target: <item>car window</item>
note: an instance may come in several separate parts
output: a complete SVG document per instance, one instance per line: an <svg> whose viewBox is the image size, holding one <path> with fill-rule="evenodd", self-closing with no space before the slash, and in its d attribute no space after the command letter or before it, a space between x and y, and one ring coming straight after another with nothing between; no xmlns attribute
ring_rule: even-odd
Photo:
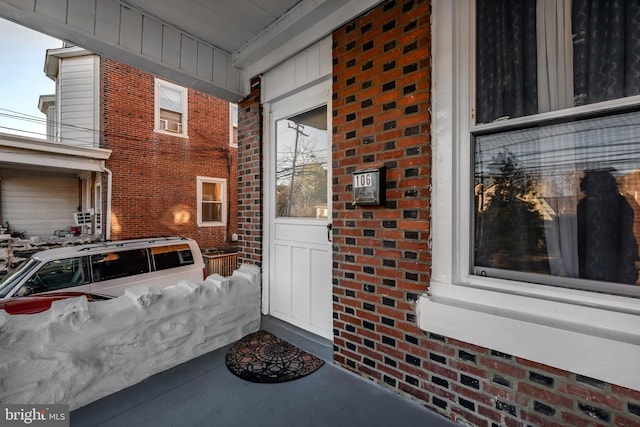
<svg viewBox="0 0 640 427"><path fill-rule="evenodd" d="M86 284L86 265L83 257L75 257L50 261L44 264L36 271L31 276L17 293L20 296L69 288Z"/></svg>
<svg viewBox="0 0 640 427"><path fill-rule="evenodd" d="M93 281L97 282L125 277L146 273L150 272L150 267L146 249L137 249L133 250L115 251L93 255L91 257L91 264Z"/></svg>
<svg viewBox="0 0 640 427"><path fill-rule="evenodd" d="M23 279L27 275L39 265L39 261L33 258L29 258L28 260L24 262L15 270L10 274L4 277L0 283L0 298L6 297Z"/></svg>
<svg viewBox="0 0 640 427"><path fill-rule="evenodd" d="M194 264L194 257L188 244L182 244L180 245L173 245L157 247L154 247L150 249L154 261L155 269L158 270L163 270L188 265Z"/></svg>

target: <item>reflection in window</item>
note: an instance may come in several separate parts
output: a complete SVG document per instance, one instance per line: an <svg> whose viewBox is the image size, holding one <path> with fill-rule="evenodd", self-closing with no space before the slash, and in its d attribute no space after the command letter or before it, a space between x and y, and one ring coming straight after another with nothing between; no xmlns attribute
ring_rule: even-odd
<svg viewBox="0 0 640 427"><path fill-rule="evenodd" d="M276 125L276 146L277 152L276 159L277 163L276 170L277 196L276 217L326 218L328 214L327 197L327 107L323 106L291 118L278 121Z"/></svg>
<svg viewBox="0 0 640 427"><path fill-rule="evenodd" d="M237 147L238 143L238 104L232 103L229 104L230 114L230 142L229 142L231 146Z"/></svg>
<svg viewBox="0 0 640 427"><path fill-rule="evenodd" d="M168 82L156 79L156 123L157 129L166 132L181 134L186 136L186 121L187 89Z"/></svg>
<svg viewBox="0 0 640 427"><path fill-rule="evenodd" d="M146 249L135 249L92 255L91 258L91 264L93 277L93 281L96 282L121 278L150 272L150 267Z"/></svg>
<svg viewBox="0 0 640 427"><path fill-rule="evenodd" d="M473 260L475 274L618 294L640 296L640 287L628 285L638 283L638 239L640 235L640 209L638 201L640 189L640 118L637 99L629 98L640 94L640 50L634 48L640 40L640 2L593 2L589 0L516 0L507 2L476 0L475 124L484 124L481 132L474 132L474 194L475 198ZM554 111L553 120L535 115ZM623 97L628 106L634 101L637 106L621 110ZM511 119L519 117L520 127L510 127ZM589 116L577 116L585 107L589 105Z"/></svg>
<svg viewBox="0 0 640 427"><path fill-rule="evenodd" d="M175 245L150 248L150 250L156 271L180 267L181 266L194 264L194 257L188 244L184 244L180 245Z"/></svg>
<svg viewBox="0 0 640 427"><path fill-rule="evenodd" d="M221 225L226 223L226 180L222 179L202 177L197 177L198 190L197 194L198 202L198 224L202 226L208 226Z"/></svg>
<svg viewBox="0 0 640 427"><path fill-rule="evenodd" d="M640 112L622 114L475 136L475 254L474 263L477 274L491 275L491 269L629 284L637 284L638 242L640 235L640 152L635 148L640 140Z"/></svg>
<svg viewBox="0 0 640 427"><path fill-rule="evenodd" d="M53 291L83 285L87 283L86 278L86 262L84 256L75 258L61 259L47 262L28 280L23 288L17 294L21 296L25 296L34 293L39 293Z"/></svg>

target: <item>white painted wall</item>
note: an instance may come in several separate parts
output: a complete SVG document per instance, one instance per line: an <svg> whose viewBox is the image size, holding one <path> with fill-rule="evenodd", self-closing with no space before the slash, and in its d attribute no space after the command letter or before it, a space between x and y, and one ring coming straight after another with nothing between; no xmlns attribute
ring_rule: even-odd
<svg viewBox="0 0 640 427"><path fill-rule="evenodd" d="M73 214L77 209L79 203L78 188L78 177L72 174L44 174L33 171L23 171L16 169L2 169L0 173L0 208L2 224L7 220L16 231L26 231L25 237L40 236L53 236L55 230L63 229L74 224Z"/></svg>
<svg viewBox="0 0 640 427"><path fill-rule="evenodd" d="M2 356L0 363L0 404L18 404L28 402L45 402L49 404L68 404L72 410L137 383L150 376L227 345L260 328L260 274L257 266L244 265L229 278L213 275L203 282L182 281L168 288L138 287L131 288L122 296L112 300L89 303L83 297L54 302L51 309L42 313L27 315L9 315L0 309L0 349Z"/></svg>
<svg viewBox="0 0 640 427"><path fill-rule="evenodd" d="M262 89L262 102L272 102L296 90L302 89L309 86L322 79L330 77L332 72L331 35L286 60L272 69L263 76Z"/></svg>

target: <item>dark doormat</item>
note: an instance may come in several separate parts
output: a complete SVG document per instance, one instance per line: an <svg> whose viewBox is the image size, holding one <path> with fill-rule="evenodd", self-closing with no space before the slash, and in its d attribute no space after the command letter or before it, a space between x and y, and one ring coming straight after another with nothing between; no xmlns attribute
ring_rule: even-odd
<svg viewBox="0 0 640 427"><path fill-rule="evenodd" d="M294 380L305 376L320 368L325 362L313 355L312 355L266 331L260 330L242 338L229 349L225 359L226 365L231 372L237 376L248 381L260 383L276 383Z"/></svg>

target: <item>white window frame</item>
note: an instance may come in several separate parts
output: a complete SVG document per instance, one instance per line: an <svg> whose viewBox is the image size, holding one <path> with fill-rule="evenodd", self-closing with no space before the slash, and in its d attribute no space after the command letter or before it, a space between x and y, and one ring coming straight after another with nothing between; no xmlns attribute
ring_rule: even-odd
<svg viewBox="0 0 640 427"><path fill-rule="evenodd" d="M227 179L198 176L197 179L197 223L198 227L206 227L225 226L227 222ZM222 207L222 221L203 221L202 216L202 188L204 183L217 183L222 185L222 199L221 203Z"/></svg>
<svg viewBox="0 0 640 427"><path fill-rule="evenodd" d="M238 119L239 105L234 103L229 103L229 133L230 131L229 140L229 146L237 148L238 146L237 141L234 141L234 133L237 132L238 126ZM234 113L235 110L235 115Z"/></svg>
<svg viewBox="0 0 640 427"><path fill-rule="evenodd" d="M179 137L188 138L188 88L183 87L170 82L156 78L154 79L155 97L155 111L154 132ZM180 132L168 131L161 126L160 109L160 87L163 86L173 90L180 91L182 95L182 111L178 112L181 114Z"/></svg>
<svg viewBox="0 0 640 427"><path fill-rule="evenodd" d="M637 366L640 355L640 300L632 298L470 275L472 224L472 159L470 134L473 129L474 77L473 37L475 30L474 0L434 0L432 11L433 80L432 149L432 272L429 292L418 299L417 306L418 325L424 330L629 388L640 389L640 371ZM638 104L640 97L614 101L611 105ZM582 112L596 110L594 106L575 107ZM524 123L530 119L526 118L514 119ZM560 114L546 113L551 118Z"/></svg>

